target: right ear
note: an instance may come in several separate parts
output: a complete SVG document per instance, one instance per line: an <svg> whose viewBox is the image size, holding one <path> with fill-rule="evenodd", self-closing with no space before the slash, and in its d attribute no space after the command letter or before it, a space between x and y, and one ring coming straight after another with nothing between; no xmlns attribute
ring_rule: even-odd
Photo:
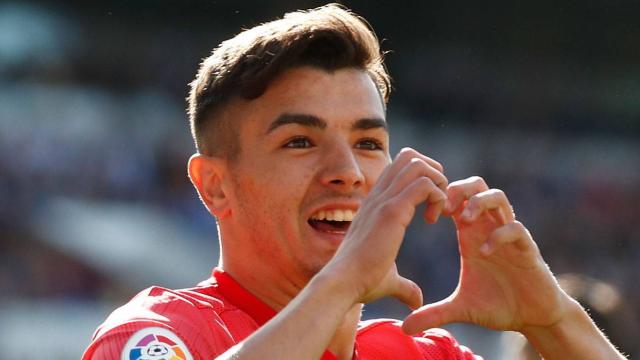
<svg viewBox="0 0 640 360"><path fill-rule="evenodd" d="M202 201L211 214L220 219L229 215L231 211L229 204L228 197L223 188L222 184L222 180L226 172L226 167L223 159L216 157L208 156L197 153L190 157L188 164L188 171L189 177L196 189Z"/></svg>

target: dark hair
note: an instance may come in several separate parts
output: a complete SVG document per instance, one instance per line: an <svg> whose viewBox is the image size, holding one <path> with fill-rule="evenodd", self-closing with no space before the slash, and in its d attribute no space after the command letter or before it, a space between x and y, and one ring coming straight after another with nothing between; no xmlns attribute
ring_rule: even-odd
<svg viewBox="0 0 640 360"><path fill-rule="evenodd" d="M389 76L385 68L378 40L366 21L339 4L329 4L309 11L298 11L286 14L283 18L251 28L220 44L201 64L197 76L191 84L188 111L192 133L198 152L209 155L232 155L239 150L235 124L223 124L216 116L217 112L233 98L256 99L264 93L270 82L287 69L308 65L329 71L351 67L361 69L369 74L376 85L385 104L387 103L391 87Z"/></svg>

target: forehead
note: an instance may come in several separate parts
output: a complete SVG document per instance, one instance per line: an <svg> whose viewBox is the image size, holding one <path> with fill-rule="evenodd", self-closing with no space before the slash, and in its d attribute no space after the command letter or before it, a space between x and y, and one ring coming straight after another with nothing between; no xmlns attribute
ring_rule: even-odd
<svg viewBox="0 0 640 360"><path fill-rule="evenodd" d="M237 102L231 105L229 115L234 116L236 121L242 119L240 128L256 128L256 130L265 130L274 119L285 113L308 114L326 120L329 126L338 125L350 126L354 122L363 118L374 118L385 119L385 112L382 99L371 77L364 71L353 68L348 68L331 71L310 67L298 67L286 71L273 81L262 96L254 100Z"/></svg>

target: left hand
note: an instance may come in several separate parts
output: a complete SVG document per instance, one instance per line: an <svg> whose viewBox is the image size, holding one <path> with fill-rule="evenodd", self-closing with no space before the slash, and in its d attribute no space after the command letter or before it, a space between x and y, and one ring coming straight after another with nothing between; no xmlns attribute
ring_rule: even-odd
<svg viewBox="0 0 640 360"><path fill-rule="evenodd" d="M481 177L472 177L467 179L454 182L447 187L447 201L444 214L453 217L457 231L461 260L461 271L457 289L448 297L438 302L424 306L416 310L405 319L402 329L412 334L422 330L453 322L467 322L497 330L520 330L528 326L544 327L553 325L562 319L572 300L563 292L541 256L539 250L530 233L516 218L506 196L501 190L490 189Z"/></svg>

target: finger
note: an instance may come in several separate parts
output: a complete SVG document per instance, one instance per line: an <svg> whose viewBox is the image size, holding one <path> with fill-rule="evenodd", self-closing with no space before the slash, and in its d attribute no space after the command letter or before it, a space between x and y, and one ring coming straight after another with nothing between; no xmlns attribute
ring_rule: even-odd
<svg viewBox="0 0 640 360"><path fill-rule="evenodd" d="M533 245L535 248L535 243L532 238L530 233L523 224L518 221L514 221L498 228L490 235L488 240L480 247L480 252L486 256L488 256L508 244L514 244L519 251L528 251Z"/></svg>
<svg viewBox="0 0 640 360"><path fill-rule="evenodd" d="M417 284L410 280L405 278L398 275L398 280L394 289L390 294L392 296L396 298L407 305L412 310L418 309L422 305L423 301L423 297L422 292L420 288Z"/></svg>
<svg viewBox="0 0 640 360"><path fill-rule="evenodd" d="M426 162L431 166L439 171L439 172L444 173L444 169L441 163L409 147L404 147L395 158L398 159L406 156L407 157L412 158L416 157Z"/></svg>
<svg viewBox="0 0 640 360"><path fill-rule="evenodd" d="M448 184L447 178L441 173L419 158L413 158L406 164L404 168L400 170L396 177L388 187L389 187L388 193L393 194L398 193L408 186L412 181L421 176L428 178L439 188L444 192Z"/></svg>
<svg viewBox="0 0 640 360"><path fill-rule="evenodd" d="M423 217L427 223L433 224L437 222L444 208L446 201L446 197L443 192L442 196L440 196L435 194L428 199L427 206L423 213Z"/></svg>
<svg viewBox="0 0 640 360"><path fill-rule="evenodd" d="M443 174L443 168L440 163L410 148L403 148L381 176L377 182L384 188L388 187L402 170L414 159L421 160L433 170L433 176L435 184L439 184L444 191L449 182L445 179L435 175L435 173Z"/></svg>
<svg viewBox="0 0 640 360"><path fill-rule="evenodd" d="M403 331L407 334L415 334L424 330L441 326L450 323L463 321L463 310L453 301L451 295L449 298L424 306L412 312L404 321L402 325Z"/></svg>
<svg viewBox="0 0 640 360"><path fill-rule="evenodd" d="M414 207L423 202L427 202L427 209L425 210L424 217L428 223L435 223L438 219L444 206L446 200L446 196L444 192L434 184L432 180L426 177L419 177L413 181L410 185L405 187L398 196L399 201L406 200Z"/></svg>
<svg viewBox="0 0 640 360"><path fill-rule="evenodd" d="M509 223L515 220L515 216L506 194L502 190L496 189L491 189L486 191L476 194L469 198L460 217L461 220L467 222L473 222L482 214L486 211L488 212L502 225Z"/></svg>
<svg viewBox="0 0 640 360"><path fill-rule="evenodd" d="M480 177L475 176L465 179L456 181L449 184L446 191L448 200L444 209L444 213L447 215L451 215L457 212L466 200L478 193L485 191L489 189L485 181Z"/></svg>

